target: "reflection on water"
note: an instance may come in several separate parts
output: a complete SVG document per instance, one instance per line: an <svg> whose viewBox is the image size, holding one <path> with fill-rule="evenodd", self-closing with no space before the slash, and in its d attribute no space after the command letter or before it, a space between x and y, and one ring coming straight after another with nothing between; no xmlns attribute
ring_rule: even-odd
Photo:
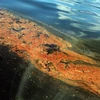
<svg viewBox="0 0 100 100"><path fill-rule="evenodd" d="M25 15L28 17L29 17L42 21L42 22L52 26L62 31L66 34L68 34L79 37L90 38L99 38L100 36L100 4L100 0L90 1L92 0L49 0L51 1L43 0L8 0L0 0L0 6L8 8L14 11L16 11Z"/></svg>

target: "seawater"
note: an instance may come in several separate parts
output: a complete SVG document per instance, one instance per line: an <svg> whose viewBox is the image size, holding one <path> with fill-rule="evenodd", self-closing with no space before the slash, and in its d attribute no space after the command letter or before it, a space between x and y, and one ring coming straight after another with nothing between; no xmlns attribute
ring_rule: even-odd
<svg viewBox="0 0 100 100"><path fill-rule="evenodd" d="M20 13L26 16L40 21L61 31L65 34L69 34L69 35L81 38L94 38L99 39L100 37L100 0L0 0L0 7L4 7L16 12Z"/></svg>

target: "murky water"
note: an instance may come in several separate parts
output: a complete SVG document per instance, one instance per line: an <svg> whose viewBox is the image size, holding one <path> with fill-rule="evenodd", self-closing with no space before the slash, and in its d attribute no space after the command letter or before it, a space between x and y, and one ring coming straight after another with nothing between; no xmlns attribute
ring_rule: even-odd
<svg viewBox="0 0 100 100"><path fill-rule="evenodd" d="M100 0L8 0L0 0L0 7L4 7L9 8L9 9L20 13L25 15L25 16L33 18L38 20L51 26L55 27L55 28L60 30L61 31L65 33L63 34L69 34L73 36L84 38L100 38Z"/></svg>
<svg viewBox="0 0 100 100"><path fill-rule="evenodd" d="M24 60L16 54L12 52L9 52L9 48L5 46L1 46L0 44L0 57L2 54L2 59L0 59L0 95L0 100L99 100L100 98L93 94L94 93L89 93L89 92L82 89L78 87L71 86L63 82L48 75L42 72L35 68L36 67L29 62Z"/></svg>

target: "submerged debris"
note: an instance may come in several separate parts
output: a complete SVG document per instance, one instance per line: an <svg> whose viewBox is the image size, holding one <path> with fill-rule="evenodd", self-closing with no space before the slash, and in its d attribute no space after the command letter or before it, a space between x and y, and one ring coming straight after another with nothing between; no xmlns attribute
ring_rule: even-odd
<svg viewBox="0 0 100 100"><path fill-rule="evenodd" d="M17 28L13 28L12 27L13 31L19 32L25 29L26 28L21 28L15 29Z"/></svg>
<svg viewBox="0 0 100 100"><path fill-rule="evenodd" d="M43 32L38 32L36 36L38 39L42 33Z"/></svg>
<svg viewBox="0 0 100 100"><path fill-rule="evenodd" d="M47 54L51 54L57 51L60 51L60 47L58 45L54 44L42 44L47 47L46 50Z"/></svg>

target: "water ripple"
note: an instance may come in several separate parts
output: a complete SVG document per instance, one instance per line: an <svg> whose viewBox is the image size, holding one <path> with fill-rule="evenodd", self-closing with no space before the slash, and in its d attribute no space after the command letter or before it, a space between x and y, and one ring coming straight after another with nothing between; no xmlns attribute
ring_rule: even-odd
<svg viewBox="0 0 100 100"><path fill-rule="evenodd" d="M90 0L8 0L0 0L0 6L2 6L20 13L26 16L40 21L53 27L54 27L63 32L66 34L68 34L68 31L76 33L74 36L77 36L85 30L85 34L87 35L83 36L83 38L94 38L94 33L95 35L95 37L100 37L100 28L99 30L100 24L100 0L94 0L96 1ZM90 34L89 32L91 32L91 36ZM72 35L71 32L70 34Z"/></svg>

